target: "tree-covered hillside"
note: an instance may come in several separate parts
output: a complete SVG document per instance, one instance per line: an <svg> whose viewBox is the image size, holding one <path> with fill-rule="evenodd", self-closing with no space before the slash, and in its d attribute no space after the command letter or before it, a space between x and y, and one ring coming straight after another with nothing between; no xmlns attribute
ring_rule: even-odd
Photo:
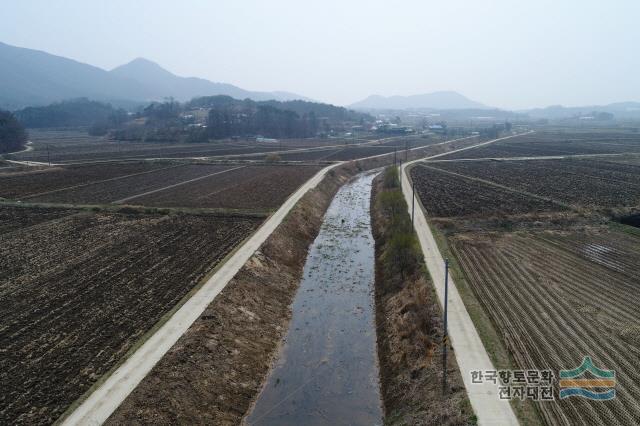
<svg viewBox="0 0 640 426"><path fill-rule="evenodd" d="M109 104L89 100L85 98L69 100L40 107L29 107L15 112L16 116L25 127L30 128L80 127L98 126L111 127L116 126L124 122L127 118L127 114L124 110L114 108Z"/></svg>
<svg viewBox="0 0 640 426"><path fill-rule="evenodd" d="M0 153L14 152L23 149L27 139L27 135L24 128L11 112L0 110Z"/></svg>

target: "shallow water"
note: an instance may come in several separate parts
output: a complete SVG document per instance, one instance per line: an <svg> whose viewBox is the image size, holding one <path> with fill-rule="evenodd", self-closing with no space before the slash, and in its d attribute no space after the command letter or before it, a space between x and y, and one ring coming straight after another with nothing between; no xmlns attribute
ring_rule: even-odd
<svg viewBox="0 0 640 426"><path fill-rule="evenodd" d="M374 270L374 242L371 232L369 209L371 186L375 173L367 173L344 185L335 196L326 214L318 236L312 245L306 260L303 279L292 306L293 315L282 351L253 410L245 422L251 425L371 425L382 424L382 413L380 401L373 296Z"/></svg>

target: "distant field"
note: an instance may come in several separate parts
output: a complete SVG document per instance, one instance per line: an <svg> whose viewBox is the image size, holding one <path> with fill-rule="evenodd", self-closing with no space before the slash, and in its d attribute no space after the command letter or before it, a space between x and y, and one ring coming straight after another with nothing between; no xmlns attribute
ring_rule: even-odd
<svg viewBox="0 0 640 426"><path fill-rule="evenodd" d="M235 169L225 173L207 178L172 189L155 193L128 201L128 203L152 206L175 207L221 208L240 209L274 209L281 205L291 193L320 170L319 166L287 166L267 165L265 166L248 166Z"/></svg>
<svg viewBox="0 0 640 426"><path fill-rule="evenodd" d="M252 144L245 141L222 141L210 143L191 144L177 143L157 143L121 142L109 140L103 137L93 137L82 131L74 130L58 131L29 130L30 139L33 143L33 151L26 152L15 155L16 159L23 160L45 162L49 160L54 163L66 163L70 162L124 159L203 157L273 151L278 149L278 146Z"/></svg>
<svg viewBox="0 0 640 426"><path fill-rule="evenodd" d="M510 161L486 161L444 162L430 163L433 167L471 177L478 178L573 205L577 207L614 207L618 206L631 207L640 206L640 166L590 159Z"/></svg>
<svg viewBox="0 0 640 426"><path fill-rule="evenodd" d="M509 190L461 176L456 176L425 166L416 166L411 169L411 177L415 184L417 196L421 199L428 214L433 217L484 216L515 214L522 214L536 212L564 210L564 208L552 202L543 200L523 194L517 191Z"/></svg>
<svg viewBox="0 0 640 426"><path fill-rule="evenodd" d="M119 179L103 181L98 181L92 184L48 193L42 195L28 198L30 202L64 203L83 204L101 204L112 203L130 197L184 182L232 169L233 166L210 165L200 164L187 164L171 167L159 168L150 173L130 175Z"/></svg>
<svg viewBox="0 0 640 426"><path fill-rule="evenodd" d="M447 155L442 159L483 158L503 158L516 157L591 154L640 153L640 133L607 132L591 133L546 132L542 131L519 136L474 149Z"/></svg>
<svg viewBox="0 0 640 426"><path fill-rule="evenodd" d="M103 374L116 364L128 349L203 278L206 273L261 223L263 219L239 216L126 214L85 212L0 206L0 339L3 343L0 352L0 381L4 384L0 396L0 424L50 424Z"/></svg>
<svg viewBox="0 0 640 426"><path fill-rule="evenodd" d="M260 210L275 209L299 186L320 170L320 166L290 165L257 165L237 164L233 165L195 164L164 162L139 162L135 163L112 163L64 166L0 175L0 197L34 203L97 204L121 203L150 206L202 208L256 209Z"/></svg>
<svg viewBox="0 0 640 426"><path fill-rule="evenodd" d="M30 129L29 133L34 150L14 155L15 159L29 161L61 163L131 159L160 158L186 158L190 157L243 156L254 154L255 158L272 151L300 149L362 143L367 140L324 138L296 139L285 139L274 142L258 142L254 140L223 140L206 143L165 143L113 141L103 137L90 136L84 130L44 130Z"/></svg>
<svg viewBox="0 0 640 426"><path fill-rule="evenodd" d="M329 147L322 149L304 152L302 151L276 154L284 161L348 161L378 155L392 153L396 150L399 159L403 159L405 149L411 149L430 146L441 141L438 139L432 139L420 137L410 137L398 137L373 143L363 144L364 140L348 140L342 141L342 146L340 141L332 139L337 146ZM249 159L264 159L268 154L257 154L241 157Z"/></svg>
<svg viewBox="0 0 640 426"><path fill-rule="evenodd" d="M99 164L84 166L70 166L38 169L24 168L17 172L0 174L0 197L6 198L17 199L28 197L45 192L57 190L100 181L172 167L176 167L177 164L148 162L137 162L139 163Z"/></svg>

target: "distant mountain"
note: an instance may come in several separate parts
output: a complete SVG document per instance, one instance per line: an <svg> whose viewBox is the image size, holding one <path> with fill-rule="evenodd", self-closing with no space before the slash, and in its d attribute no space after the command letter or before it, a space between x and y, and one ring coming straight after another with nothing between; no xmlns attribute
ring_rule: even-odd
<svg viewBox="0 0 640 426"><path fill-rule="evenodd" d="M155 95L135 81L120 78L102 69L65 58L34 50L16 47L0 43L0 108L13 110L32 105L44 105L70 98L85 97L104 101L147 100Z"/></svg>
<svg viewBox="0 0 640 426"><path fill-rule="evenodd" d="M612 114L617 118L636 118L640 117L640 102L618 102L613 104L570 107L566 107L559 105L555 105L542 108L538 108L518 111L527 115L532 118L540 118L555 119L574 118L584 116L590 116L596 113L608 113Z"/></svg>
<svg viewBox="0 0 640 426"><path fill-rule="evenodd" d="M304 97L284 92L250 92L229 84L211 82L203 79L178 77L152 62L142 59L138 59L109 72L100 68L62 57L35 50L11 46L0 42L0 108L14 110L29 106L46 105L63 100L82 97L100 101L106 101L118 106L131 106L137 103L159 100L172 96L178 100L184 101L196 96L216 95L223 94L243 99L247 97L256 100L274 99L279 100L304 99Z"/></svg>
<svg viewBox="0 0 640 426"><path fill-rule="evenodd" d="M186 101L199 96L227 95L237 99L244 99L249 98L256 101L267 100L278 100L282 101L295 99L308 100L302 96L282 91L270 92L263 92L249 91L230 84L212 82L208 80L194 77L179 77L164 69L160 65L143 58L138 58L109 72L118 77L135 81L143 85L146 89L160 97L172 97L180 101Z"/></svg>
<svg viewBox="0 0 640 426"><path fill-rule="evenodd" d="M395 96L385 97L377 95L373 95L359 102L353 104L348 107L355 109L380 109L393 110L416 109L434 109L438 110L453 109L485 109L489 107L477 102L473 101L462 95L453 91L441 91L426 94L406 96Z"/></svg>

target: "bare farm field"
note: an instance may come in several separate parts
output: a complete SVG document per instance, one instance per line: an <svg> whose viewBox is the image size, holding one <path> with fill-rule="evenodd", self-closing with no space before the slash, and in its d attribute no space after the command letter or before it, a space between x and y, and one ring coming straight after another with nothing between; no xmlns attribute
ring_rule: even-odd
<svg viewBox="0 0 640 426"><path fill-rule="evenodd" d="M636 309L640 302L638 270L640 263L640 238L602 228L586 228L567 232L552 231L513 233L458 234L449 238L449 244L470 287L495 326L519 369L550 369L556 373L561 369L571 369L580 365L584 356L590 356L598 367L617 371L616 399L609 401L591 401L580 398L559 399L554 403L537 403L536 407L545 424L638 424L640 420L639 387L640 373L636 367L640 357L640 322Z"/></svg>
<svg viewBox="0 0 640 426"><path fill-rule="evenodd" d="M24 167L0 175L0 319L0 381L3 385L0 401L0 424L51 424L95 383L115 366L156 326L240 243L260 226L269 210L278 208L291 193L320 170L320 166L272 164L267 165L173 161L135 161ZM245 213L231 213L230 209L242 209Z"/></svg>
<svg viewBox="0 0 640 426"><path fill-rule="evenodd" d="M277 154L280 159L284 161L349 161L377 155L389 154L397 151L398 159L404 159L404 153L405 149L413 149L421 147L428 147L436 144L440 140L418 137L399 137L377 141L350 140L339 140L331 139L334 145L329 147L307 151L282 152ZM268 153L261 153L248 156L238 157L231 156L230 158L264 159Z"/></svg>
<svg viewBox="0 0 640 426"><path fill-rule="evenodd" d="M320 170L320 166L288 166L266 165L264 166L249 166L237 168L225 173L196 181L171 189L154 193L133 199L127 202L134 204L163 207L223 208L228 209L250 209L267 210L274 209L281 205L291 193Z"/></svg>
<svg viewBox="0 0 640 426"><path fill-rule="evenodd" d="M126 176L143 174L147 172L179 166L177 164L154 162L136 162L115 164L111 163L76 166L69 166L45 168L25 168L9 173L0 174L0 197L10 199L18 199L29 198L39 194L71 188Z"/></svg>
<svg viewBox="0 0 640 426"><path fill-rule="evenodd" d="M443 170L489 181L516 189L580 207L594 208L611 207L640 207L640 166L609 162L591 158L582 159L506 161L475 161L443 162L433 163L432 166Z"/></svg>
<svg viewBox="0 0 640 426"><path fill-rule="evenodd" d="M546 132L542 131L523 135L471 150L451 154L442 158L447 159L484 158L498 158L544 156L584 155L632 153L640 153L640 134L634 133L613 132L609 133L584 133Z"/></svg>
<svg viewBox="0 0 640 426"><path fill-rule="evenodd" d="M89 185L72 186L67 189L48 192L29 197L30 202L62 203L75 204L103 204L112 203L136 195L208 176L230 170L238 166L228 166L205 164L189 164L170 167L159 168L150 173L134 174L121 178L95 182Z"/></svg>
<svg viewBox="0 0 640 426"><path fill-rule="evenodd" d="M13 155L14 159L23 161L50 162L57 164L99 161L108 161L130 159L172 158L230 157L239 156L253 158L260 158L270 152L277 151L295 150L364 143L366 140L317 138L301 139L284 139L271 142L262 142L254 140L224 140L199 143L138 142L110 140L105 137L90 136L84 130L49 130L31 129L29 133L33 150Z"/></svg>
<svg viewBox="0 0 640 426"><path fill-rule="evenodd" d="M124 356L134 343L178 303L237 244L259 226L263 219L243 216L202 215L122 214L3 206L0 210L0 307L0 338L3 344L0 354L0 373L3 390L0 396L0 424L49 424Z"/></svg>
<svg viewBox="0 0 640 426"><path fill-rule="evenodd" d="M554 385L555 403L526 401L526 422L554 425L585 424L638 424L640 420L640 374L636 367L640 359L640 319L637 314L640 280L640 232L635 228L615 223L611 220L614 211L632 211L640 206L640 167L633 161L619 161L618 157L590 157L579 159L546 159L486 161L434 161L415 165L410 172L419 198L437 235L443 252L452 258L455 281L497 367L523 369L550 369L557 375L562 368L568 370L578 367L585 356L590 356L597 367L616 371L616 399L608 401L592 401L582 398L559 399L558 381ZM540 154L547 156L550 152L535 152L535 133L530 143L507 145L488 146L460 153L460 157L484 157L488 150L517 146L518 152L507 152L505 156ZM596 135L584 135L587 144L597 151L606 144L592 144Z"/></svg>
<svg viewBox="0 0 640 426"><path fill-rule="evenodd" d="M131 159L202 157L221 156L273 151L279 149L278 144L257 144L253 141L236 141L226 140L207 143L169 143L137 142L109 140L104 137L91 136L81 130L41 130L31 129L29 133L33 146L33 150L17 154L13 156L16 160L61 163ZM312 142L304 146L316 146Z"/></svg>
<svg viewBox="0 0 640 426"><path fill-rule="evenodd" d="M290 165L202 164L192 164L176 162L134 162L130 163L102 163L86 165L70 165L48 168L24 170L19 172L0 175L0 197L10 200L20 200L31 203L90 205L115 203L169 207L245 209L267 210L277 208L295 189L320 170L320 166Z"/></svg>
<svg viewBox="0 0 640 426"><path fill-rule="evenodd" d="M431 217L477 216L519 214L548 211L560 210L564 208L552 202L529 196L518 192L495 186L476 180L456 175L448 174L430 167L419 165L411 169L411 177L415 185L417 195L422 201L426 211Z"/></svg>
<svg viewBox="0 0 640 426"><path fill-rule="evenodd" d="M9 207L2 207L0 210L0 238L4 234L17 230L25 229L38 224L58 219L76 212L74 210L59 208L20 209Z"/></svg>

